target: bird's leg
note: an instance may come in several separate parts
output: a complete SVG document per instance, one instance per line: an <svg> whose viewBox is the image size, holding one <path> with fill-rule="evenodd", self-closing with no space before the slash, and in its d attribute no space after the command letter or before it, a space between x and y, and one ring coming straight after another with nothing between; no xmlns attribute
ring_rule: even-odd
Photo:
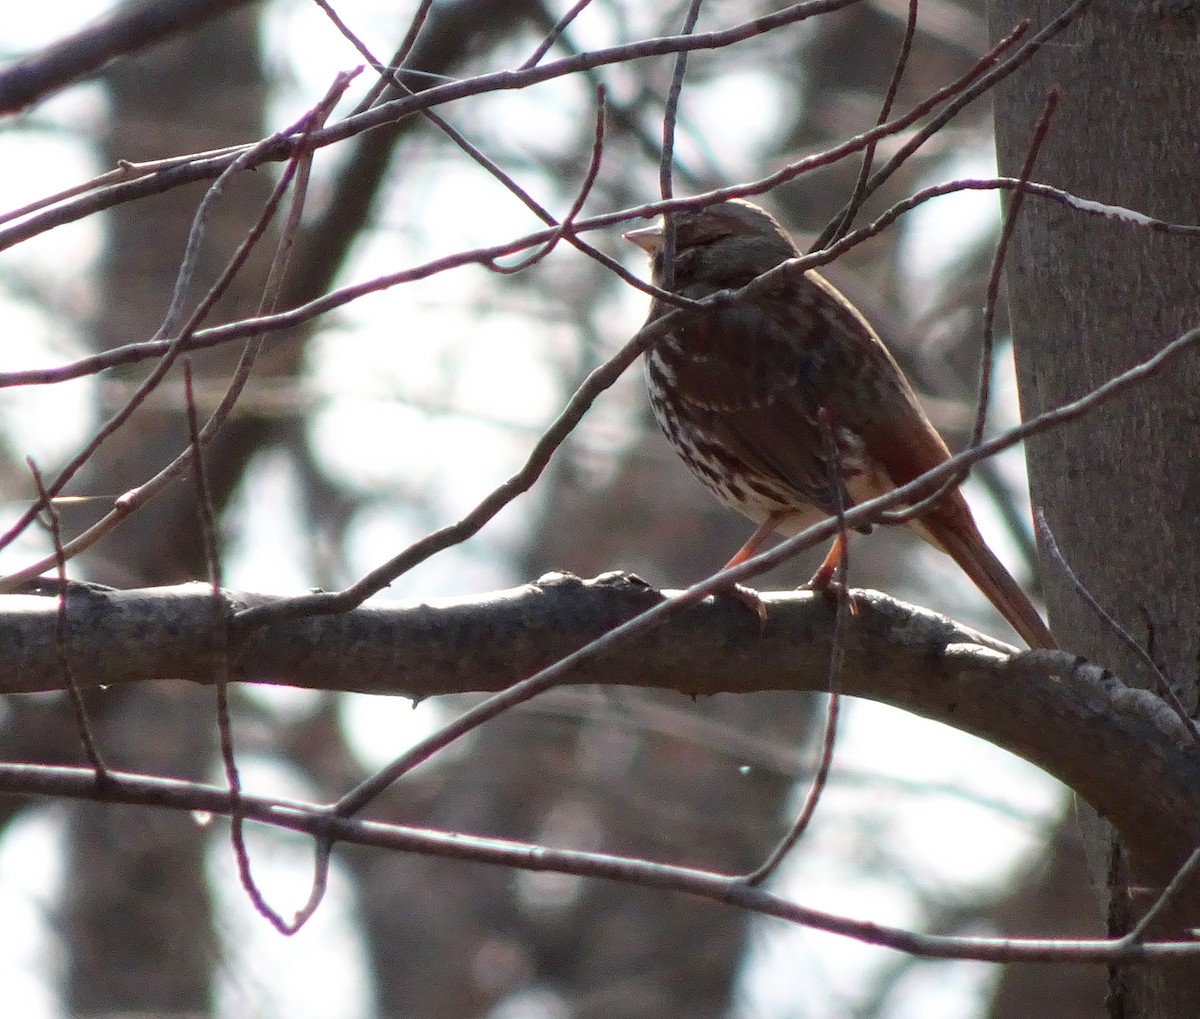
<svg viewBox="0 0 1200 1019"><path fill-rule="evenodd" d="M768 515L743 545L725 565L722 569L727 570L741 564L757 553L767 538L773 534L786 517L786 513L781 512Z"/></svg>
<svg viewBox="0 0 1200 1019"><path fill-rule="evenodd" d="M722 572L741 564L757 553L768 537L772 535L786 517L787 513L776 513L768 516L756 529L743 545L722 568ZM766 605L757 591L744 585L734 582L726 589L732 597L755 612L761 624L765 624L767 616Z"/></svg>
<svg viewBox="0 0 1200 1019"><path fill-rule="evenodd" d="M848 540L847 534L843 531L835 539L822 564L803 588L824 594L831 603L836 604L843 595L849 595L843 580L838 578L839 567L845 557ZM856 614L857 609L852 599L847 598L850 614Z"/></svg>
<svg viewBox="0 0 1200 1019"><path fill-rule="evenodd" d="M805 586L810 589L818 591L825 591L829 590L834 580L835 574L845 552L846 538L844 534L839 534L835 539L823 562Z"/></svg>
<svg viewBox="0 0 1200 1019"><path fill-rule="evenodd" d="M849 563L848 556L848 536L844 517L847 494L843 486L844 469L841 458L841 451L835 429L836 419L833 410L826 406L821 406L818 412L829 482L836 497L835 514L839 527L837 535L823 562L806 586L810 589L831 595L834 602L844 593L843 586L834 580L839 571L841 579L845 577Z"/></svg>

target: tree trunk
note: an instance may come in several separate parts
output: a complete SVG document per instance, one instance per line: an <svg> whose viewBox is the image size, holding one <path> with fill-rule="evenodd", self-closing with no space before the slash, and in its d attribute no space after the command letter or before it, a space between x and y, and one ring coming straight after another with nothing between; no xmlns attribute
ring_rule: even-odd
<svg viewBox="0 0 1200 1019"><path fill-rule="evenodd" d="M1200 357L1193 352L1162 374L1105 405L1099 414L1031 441L1029 448L1033 503L1042 508L1067 561L1110 614L1150 653L1188 707L1194 709L1200 640L1196 619L1200 596L1200 460L1197 456L1196 394L1200 384ZM1186 5L1095 0L1070 30L995 94L1000 170L1014 176L1023 161L1030 132L1051 86L1060 84L1064 94L1034 176L1084 198L1123 206L1175 222L1200 223L1196 168L1200 142L1200 65L1195 61L1196 14ZM1200 242L1070 210L1047 201L1029 200L1023 209L1006 266L1024 416L1060 405L1154 353L1177 334L1200 323L1195 268L1200 262ZM1111 668L1130 684L1151 685L1147 669L1087 607L1055 564L1045 563L1043 573L1051 624L1063 647ZM1191 1017L1200 1012L1200 965L1169 968L1129 968L1110 974L1109 1014L1130 1017ZM1088 832L1097 881L1108 886L1109 933L1119 936L1153 900L1156 889L1140 890L1135 861L1127 861L1104 824L1094 817ZM1063 7L1057 0L992 0L990 18L996 36L1024 17L1042 25ZM1193 885L1181 896L1170 926L1200 924L1200 896Z"/></svg>
<svg viewBox="0 0 1200 1019"><path fill-rule="evenodd" d="M121 812L101 803L76 804L68 820L69 862L61 906L70 955L65 996L72 1015L144 1010L160 1016L209 1012L213 964L219 957L203 863L209 833L187 816ZM103 154L108 165L248 141L261 135L265 90L259 58L256 11L241 11L199 31L118 63L106 74L112 110ZM100 319L93 325L97 350L151 337L163 320L202 187L197 186L114 209L106 222L107 247L98 274ZM198 778L207 775L216 741L212 693L162 688L104 694L91 700L98 740L111 765ZM193 487L186 481L175 484L98 546L86 563L91 578L119 585L168 582L203 577L205 562ZM187 426L181 399L168 405L161 395L180 395L177 375L106 444L81 477L78 490L112 496L142 483L187 446ZM243 175L226 190L208 226L190 298L192 307L215 277L258 214L271 186L266 174ZM208 454L218 513L237 481L246 458L233 452L256 447L260 422L244 417L229 424ZM270 240L245 268L217 312L230 317L253 313L261 289ZM224 380L240 351L230 347L195 359L198 390ZM135 384L148 370L140 365L116 376ZM120 388L104 415L126 399Z"/></svg>

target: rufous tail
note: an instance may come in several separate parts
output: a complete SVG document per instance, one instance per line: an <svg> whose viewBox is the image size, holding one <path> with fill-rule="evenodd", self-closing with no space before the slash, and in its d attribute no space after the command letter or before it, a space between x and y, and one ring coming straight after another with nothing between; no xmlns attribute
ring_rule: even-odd
<svg viewBox="0 0 1200 1019"><path fill-rule="evenodd" d="M1031 648L1057 649L1054 637L1021 587L985 543L968 511L965 521L960 516L952 525L942 516L940 520L932 515L922 518L920 523L931 531L944 551L951 556L1027 644Z"/></svg>

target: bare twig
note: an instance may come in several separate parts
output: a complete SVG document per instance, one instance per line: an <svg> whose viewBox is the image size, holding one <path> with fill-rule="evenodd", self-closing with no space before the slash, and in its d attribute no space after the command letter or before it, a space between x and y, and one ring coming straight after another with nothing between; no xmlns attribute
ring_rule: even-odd
<svg viewBox="0 0 1200 1019"><path fill-rule="evenodd" d="M1056 86L1049 90L1041 113L1032 133L1023 163L1004 216L1000 234L993 257L987 283L982 332L983 341L979 361L979 377L975 419L970 440L971 444L976 444L982 440L989 405L993 362L995 314L1005 256L1023 203L1026 187L1032 176L1037 157L1048 134L1050 123L1061 97L1061 89Z"/></svg>
<svg viewBox="0 0 1200 1019"><path fill-rule="evenodd" d="M271 145L261 142L237 150L238 155L223 154L194 159L72 200L64 206L51 208L0 231L0 251L55 226L83 218L114 205L221 175L235 158L241 159L253 148L254 155L244 164L249 168L267 162L291 159L298 145L315 148L328 146L372 129L397 122L422 111L449 102L494 91L519 89L602 66L685 51L725 48L773 30L852 5L863 0L805 0L779 11L725 30L682 37L658 38L591 51L523 70L491 72L460 81L452 81L400 97L340 121L306 137L277 136ZM886 136L902 128L894 122L879 129L876 137ZM903 127L924 114L901 118ZM856 142L849 151L859 151L866 142Z"/></svg>
<svg viewBox="0 0 1200 1019"><path fill-rule="evenodd" d="M433 0L420 0L405 36L386 68L383 68L378 79L354 111L357 114L365 111L373 106L386 89L388 84L396 79L397 74L410 54L422 29L426 23L433 4ZM335 24L340 24L340 19L335 19Z"/></svg>
<svg viewBox="0 0 1200 1019"><path fill-rule="evenodd" d="M871 175L866 186L867 194L873 193L929 139L954 118L961 110L1030 60L1045 45L1069 26L1090 4L1091 0L1075 0L1004 60L997 60L1000 47L996 47L967 73L975 79L970 84L958 90L942 109L908 140L898 150L881 168ZM1023 23L1002 45L1023 33L1029 24ZM825 238L824 232L815 247L822 246ZM989 63L995 65L984 70Z"/></svg>
<svg viewBox="0 0 1200 1019"><path fill-rule="evenodd" d="M561 223L507 172L468 139L440 114L431 109L421 111L423 117L433 124L473 160L499 181L537 216L554 229L552 234L540 244L540 249L512 266L502 266L497 257L482 257L479 264L495 272L514 273L531 266L546 257L564 237L575 247L633 286L642 286L641 281L617 261L577 236L574 223L593 186L599 171L603 148L604 121L607 105L605 88L602 83L597 85L597 121L591 159L584 183L577 193L577 198L565 221ZM373 67L379 64L363 41L325 4L321 3L339 30ZM397 91L407 95L415 95L395 74L391 83Z"/></svg>
<svg viewBox="0 0 1200 1019"><path fill-rule="evenodd" d="M906 69L916 28L919 0L909 0L904 34L894 67L876 121L876 126L885 123L890 115L899 86ZM858 177L849 200L832 225L825 242L837 240L849 230L866 197L867 187L877 143L872 141L864 150Z"/></svg>
<svg viewBox="0 0 1200 1019"><path fill-rule="evenodd" d="M849 560L850 554L849 531L845 524L844 482L840 455L829 411L823 407L818 414L821 429L830 489L834 494L835 510L834 518L840 527L835 540L840 543L840 555L836 564L833 591L837 599L834 634L829 663L828 697L817 765L803 805L791 828L761 865L744 878L749 885L759 885L773 874L807 829L828 783L832 765L841 703L840 678L845 652L846 616L852 610L849 595Z"/></svg>
<svg viewBox="0 0 1200 1019"><path fill-rule="evenodd" d="M976 445L982 440L990 399L994 346L994 319L1001 274L1008 245L1037 156L1048 132L1050 120L1059 100L1060 92L1056 89L1051 91L1032 135L1024 163L1010 202L992 261L986 292L976 405L976 413L969 445ZM965 479L966 473L948 479L936 490L915 504L902 510L890 511L882 521L889 524L905 523L922 515Z"/></svg>
<svg viewBox="0 0 1200 1019"><path fill-rule="evenodd" d="M186 350L206 349L252 336L295 328L366 295L471 264L484 264L546 242L554 231L543 230L506 243L474 249L338 290L288 311L197 331L185 345ZM1014 190L1021 184L1016 178L963 178L926 187L895 203L871 223L846 235L839 241L790 263L796 271L825 265L890 226L903 215L930 200L963 191ZM122 346L56 367L0 372L0 388L60 383L95 374L103 370L161 356L171 341L144 342ZM1049 185L1030 181L1023 186L1025 193L1049 200L1079 212L1168 235L1200 237L1200 225L1175 223L1148 216L1139 211L1086 199ZM667 203L661 202L579 221L574 228L578 232L604 228L671 209L694 208L701 204L713 204L736 195L756 194L766 189L755 183ZM627 275L634 284L654 298L673 301L678 305L693 304Z"/></svg>
<svg viewBox="0 0 1200 1019"><path fill-rule="evenodd" d="M600 84L596 94L596 116L592 150L588 168L576 197L567 215L544 244L526 257L511 265L504 265L494 262L488 266L491 270L503 274L512 274L528 268L540 261L550 254L564 237L573 237L576 219L591 192L600 170L603 152L606 105L606 89ZM596 251L604 262L614 261ZM592 248L580 242L580 247Z"/></svg>
<svg viewBox="0 0 1200 1019"><path fill-rule="evenodd" d="M660 194L665 201L673 196L673 167L674 145L679 104L686 72L688 51L682 50L676 54L664 109L662 139L659 173ZM699 15L702 0L690 0L679 35L686 37L692 34Z"/></svg>
<svg viewBox="0 0 1200 1019"><path fill-rule="evenodd" d="M1144 941L1149 927L1178 893L1184 883L1193 872L1200 861L1200 847L1198 847L1181 866L1174 876L1134 927L1120 942L1139 943Z"/></svg>
<svg viewBox="0 0 1200 1019"><path fill-rule="evenodd" d="M379 822L330 817L321 805L299 801L243 796L245 817L281 829L328 837L339 842L538 872L560 873L689 895L923 958L973 960L987 962L1048 962L1077 964L1140 963L1200 957L1200 941L1132 942L1128 940L1012 939L929 935L815 910L748 884L736 877L631 858L432 831ZM153 806L181 811L229 814L229 791L204 784L115 772L105 798L109 802ZM90 770L0 763L0 791L78 799L94 799L94 780Z"/></svg>
<svg viewBox="0 0 1200 1019"><path fill-rule="evenodd" d="M45 501L45 524L52 541L58 585L58 608L56 616L55 645L59 668L70 699L81 743L94 772L97 785L102 785L108 780L108 771L91 729L86 706L71 663L68 638L67 597L70 583L66 573L66 558L63 550L59 518L54 501L48 498L41 473L32 457L27 457L26 461L40 497Z"/></svg>
<svg viewBox="0 0 1200 1019"><path fill-rule="evenodd" d="M1035 510L1035 527L1051 560L1072 585L1076 592L1118 640L1140 660L1154 678L1154 689L1172 709L1183 724L1192 741L1200 747L1200 732L1195 721L1189 714L1175 692L1167 676L1146 650L1101 604L1074 570L1061 550L1041 508Z"/></svg>
<svg viewBox="0 0 1200 1019"><path fill-rule="evenodd" d="M662 142L659 163L659 187L662 200L669 201L673 196L673 178L674 144L678 114L678 107L687 66L687 51L680 51L676 55L662 120ZM672 217L665 217L661 257L660 285L662 289L669 292L673 291L676 248L676 225ZM691 0L685 13L681 35L686 36L691 34L697 21L702 0Z"/></svg>
<svg viewBox="0 0 1200 1019"><path fill-rule="evenodd" d="M528 59L519 66L522 70L536 66L546 54L562 36L566 29L593 0L577 0L559 19L550 29Z"/></svg>
<svg viewBox="0 0 1200 1019"><path fill-rule="evenodd" d="M318 861L308 904L288 922L268 903L253 876L245 839L245 819L241 781L236 761L229 701L229 671L230 651L225 602L222 590L222 567L217 546L215 513L204 465L203 449L194 396L190 358L183 359L185 400L193 478L196 491L211 592L210 600L213 624L211 628L213 672L220 753L229 796L230 836L240 882L256 911L266 919L282 934L294 934L312 914L320 903L327 885L328 853L318 853Z"/></svg>

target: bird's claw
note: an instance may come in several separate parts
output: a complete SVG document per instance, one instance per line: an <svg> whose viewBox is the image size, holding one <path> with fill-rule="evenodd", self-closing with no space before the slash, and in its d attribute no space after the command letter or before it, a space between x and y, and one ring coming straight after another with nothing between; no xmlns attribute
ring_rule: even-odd
<svg viewBox="0 0 1200 1019"><path fill-rule="evenodd" d="M798 590L809 590L817 594L823 595L833 610L844 600L852 616L857 613L857 607L850 593L850 589L843 581L834 578L817 575L798 588Z"/></svg>
<svg viewBox="0 0 1200 1019"><path fill-rule="evenodd" d="M767 604L758 591L739 583L734 582L714 591L714 595L718 596L727 595L735 601L754 612L759 625L760 632L764 629L767 621Z"/></svg>

